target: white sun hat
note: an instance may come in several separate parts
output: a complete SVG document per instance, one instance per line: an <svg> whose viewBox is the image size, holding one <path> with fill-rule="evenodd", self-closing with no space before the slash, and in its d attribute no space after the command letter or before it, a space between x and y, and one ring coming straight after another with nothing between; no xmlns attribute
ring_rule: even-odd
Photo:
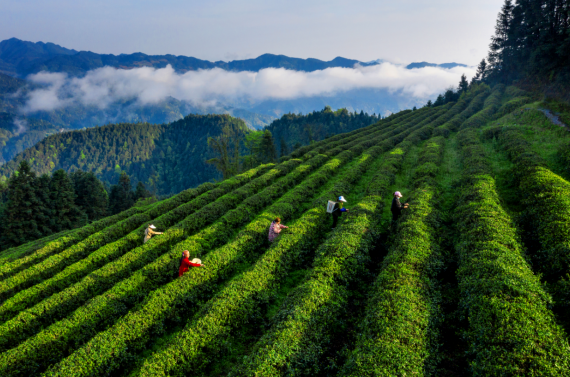
<svg viewBox="0 0 570 377"><path fill-rule="evenodd" d="M152 225L149 225L150 228L155 229L157 228L155 226L151 224Z"/></svg>
<svg viewBox="0 0 570 377"><path fill-rule="evenodd" d="M393 194L395 195L393 196L402 197L402 194L398 191L397 191Z"/></svg>
<svg viewBox="0 0 570 377"><path fill-rule="evenodd" d="M202 264L201 260L199 258L195 258L190 261L193 263L198 264Z"/></svg>
<svg viewBox="0 0 570 377"><path fill-rule="evenodd" d="M347 202L345 198L343 196L339 196L338 200L341 202Z"/></svg>

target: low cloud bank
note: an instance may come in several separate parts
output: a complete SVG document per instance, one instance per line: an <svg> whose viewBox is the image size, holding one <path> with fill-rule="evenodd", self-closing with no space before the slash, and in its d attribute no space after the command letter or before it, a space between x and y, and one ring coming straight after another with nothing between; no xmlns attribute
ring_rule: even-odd
<svg viewBox="0 0 570 377"><path fill-rule="evenodd" d="M459 67L448 69L431 67L409 70L404 67L390 63L383 63L375 66L347 68L329 68L321 71L307 72L270 68L255 72L238 72L226 71L219 68L178 73L170 66L160 69L145 67L127 70L105 67L88 72L83 78L69 78L66 74L41 72L28 77L33 83L42 84L41 88L31 91L22 112L27 113L38 111L51 111L74 104L97 107L103 109L116 101L135 100L142 105L158 103L170 96L180 100L186 100L198 105L222 103L239 100L253 103L270 99L283 100L306 97L321 96L332 96L340 92L357 89L372 88L385 89L420 99L432 98L451 86L456 87L462 74L470 78L476 71L469 67Z"/></svg>

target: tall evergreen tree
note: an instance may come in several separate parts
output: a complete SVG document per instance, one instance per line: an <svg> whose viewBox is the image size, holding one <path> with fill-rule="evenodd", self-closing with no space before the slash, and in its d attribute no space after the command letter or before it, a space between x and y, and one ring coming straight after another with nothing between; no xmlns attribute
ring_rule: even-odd
<svg viewBox="0 0 570 377"><path fill-rule="evenodd" d="M511 25L513 20L513 13L514 7L511 0L505 0L498 17L495 28L495 34L491 39L490 49L488 57L489 64L495 75L497 80L503 82L507 82L513 77L513 73L516 71L513 66L513 55L512 42L513 42Z"/></svg>
<svg viewBox="0 0 570 377"><path fill-rule="evenodd" d="M40 230L43 235L46 235L52 233L52 228L51 224L53 211L52 213L51 203L52 199L51 196L51 178L48 174L44 174L37 178L35 182L36 196L41 204L40 211L42 212L41 215L45 220L38 224Z"/></svg>
<svg viewBox="0 0 570 377"><path fill-rule="evenodd" d="M447 103L456 101L457 97L456 93L454 92L452 88L448 88L444 94L444 102Z"/></svg>
<svg viewBox="0 0 570 377"><path fill-rule="evenodd" d="M79 207L87 216L88 221L91 222L99 220L107 215L108 199L108 195L102 182L91 172L78 171L73 172L70 176L74 184L74 188L76 196L75 202Z"/></svg>
<svg viewBox="0 0 570 377"><path fill-rule="evenodd" d="M143 199L147 198L151 196L150 192L148 191L143 183L139 181L137 184L136 189L134 195L134 200L135 202L139 200L139 199Z"/></svg>
<svg viewBox="0 0 570 377"><path fill-rule="evenodd" d="M60 169L53 173L50 184L51 229L55 232L59 232L64 230L71 229L84 224L85 220L85 215L75 203L75 194L72 180L64 170Z"/></svg>
<svg viewBox="0 0 570 377"><path fill-rule="evenodd" d="M239 164L240 158L239 154L240 150L240 144L243 133L240 129L227 125L223 127L221 135L208 138L208 146L219 156L208 160L206 162L214 165L222 174L224 180L238 173L240 170Z"/></svg>
<svg viewBox="0 0 570 377"><path fill-rule="evenodd" d="M445 100L443 96L444 95L439 94L435 101L433 106L436 107L436 106L440 106L445 104Z"/></svg>
<svg viewBox="0 0 570 377"><path fill-rule="evenodd" d="M13 174L8 181L8 201L5 208L2 241L3 248L13 247L49 234L49 232L42 232L50 220L45 217L45 209L37 197L36 175L31 169L29 163L24 159L20 164L18 168L17 174Z"/></svg>
<svg viewBox="0 0 570 377"><path fill-rule="evenodd" d="M286 155L288 154L288 150L287 145L283 137L281 137L280 140L280 155L281 157Z"/></svg>
<svg viewBox="0 0 570 377"><path fill-rule="evenodd" d="M131 185L129 176L123 171L120 176L118 184L111 187L111 192L109 196L109 210L112 214L116 214L128 209L134 204L133 198L133 194L131 190Z"/></svg>
<svg viewBox="0 0 570 377"><path fill-rule="evenodd" d="M472 79L471 84L473 84L477 82L482 82L486 80L488 71L487 68L487 64L485 59L481 59L483 60L479 63L475 76Z"/></svg>
<svg viewBox="0 0 570 377"><path fill-rule="evenodd" d="M260 142L260 146L261 160L264 163L275 162L277 155L277 153L272 135L269 130L265 130L262 138Z"/></svg>
<svg viewBox="0 0 570 377"><path fill-rule="evenodd" d="M458 86L458 93L460 94L468 90L469 86L466 75L464 74L462 74L459 85Z"/></svg>

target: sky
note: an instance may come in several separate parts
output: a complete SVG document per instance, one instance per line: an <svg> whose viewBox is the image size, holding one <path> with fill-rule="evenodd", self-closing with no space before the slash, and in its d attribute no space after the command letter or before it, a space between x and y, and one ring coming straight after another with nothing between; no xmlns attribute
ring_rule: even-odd
<svg viewBox="0 0 570 377"><path fill-rule="evenodd" d="M474 66L486 56L490 39L494 31L495 21L503 0L344 0L300 0L280 1L258 0L241 1L223 0L163 0L159 1L139 0L1 0L0 5L0 41L13 37L34 42L52 42L68 48L113 54L141 52L154 55L169 54L190 56L213 61L253 58L265 53L282 54L294 57L330 60L338 56L363 61L383 59L396 63L427 61L435 63L456 62Z"/></svg>

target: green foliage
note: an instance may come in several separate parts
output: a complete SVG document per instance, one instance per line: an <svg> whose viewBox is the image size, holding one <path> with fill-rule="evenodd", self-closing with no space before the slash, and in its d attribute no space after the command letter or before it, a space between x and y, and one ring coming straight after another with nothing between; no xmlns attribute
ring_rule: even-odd
<svg viewBox="0 0 570 377"><path fill-rule="evenodd" d="M497 112L501 104L501 100L505 89L505 86L501 84L497 84L493 89L490 95L486 98L482 109L461 124L460 129L469 128L480 128L493 119L493 115Z"/></svg>
<svg viewBox="0 0 570 377"><path fill-rule="evenodd" d="M150 220L159 228L169 228L181 220L189 221L188 215L193 213L197 208L220 197L224 193L248 182L256 175L267 171L267 165L230 180L224 181L218 189L212 190L212 184L206 184L196 189L188 190L174 197L158 204L146 212L147 217L141 218L145 224L118 241L105 244L85 259L67 267L64 271L5 302L0 311L0 315L5 319L17 314L22 308L38 302L45 295L49 293L54 295L40 304L26 311L22 311L17 317L0 327L0 347L5 347L7 342L13 345L19 340L26 337L32 332L37 331L37 326L42 324L38 321L27 321L31 317L42 320L44 324L55 318L60 317L69 313L94 295L103 292L114 284L129 276L135 270L151 262L164 251L164 244L157 243L155 238L140 247L144 229L149 219L171 209L171 212ZM156 283L148 276L148 271L157 271L160 266L164 266L164 257L137 273L138 279L142 278L146 284ZM85 279L81 279L85 274L103 266L96 274ZM115 256L124 254L119 260L109 263ZM135 281L135 285L142 292L141 282ZM165 236L172 237L172 231L166 231ZM178 223L177 228L185 224ZM197 217L206 213L202 211ZM62 289L61 293L55 294Z"/></svg>
<svg viewBox="0 0 570 377"><path fill-rule="evenodd" d="M486 85L482 84L477 86L468 92L464 94L462 99L458 103L468 105L463 111L457 113L447 122L434 131L434 136L443 136L448 137L450 133L458 130L462 124L466 121L473 115L483 108L484 103L490 91ZM457 110L461 109L458 106Z"/></svg>
<svg viewBox="0 0 570 377"><path fill-rule="evenodd" d="M111 187L111 191L109 195L109 212L112 214L116 214L126 210L131 207L134 203L135 199L132 190L130 179L128 175L123 171L120 176L118 184Z"/></svg>
<svg viewBox="0 0 570 377"><path fill-rule="evenodd" d="M465 182L455 215L458 237L456 248L459 258L458 280L461 292L460 307L470 326L463 333L469 343L470 368L475 375L564 375L569 367L570 354L568 344L548 307L551 301L525 259L513 222L501 206L496 190L494 180L490 175L484 152L474 131L469 129L461 132L461 144L464 151L463 157Z"/></svg>
<svg viewBox="0 0 570 377"><path fill-rule="evenodd" d="M522 202L525 208L520 220L525 230L527 238L536 240L540 246L534 256L537 268L544 276L545 281L549 283L551 292L553 292L557 307L561 308L562 318L566 324L570 324L570 316L566 310L570 305L570 297L565 289L570 275L570 183L549 169L546 162L538 154L534 152L531 145L524 136L522 128L515 126L496 126L485 131L485 138L497 138L515 165L513 173L514 180L523 196Z"/></svg>
<svg viewBox="0 0 570 377"><path fill-rule="evenodd" d="M38 190L46 188L42 186L38 186L38 181L35 174L27 161L22 161L18 168L19 175L13 175L8 182L8 201L4 210L2 240L3 247L10 247L17 246L28 241L36 239L42 236L51 234L49 227L49 213L46 207L47 203L41 202L38 198Z"/></svg>
<svg viewBox="0 0 570 377"><path fill-rule="evenodd" d="M442 260L437 239L438 213L433 207L436 188L434 178L442 159L444 140L441 136L427 140L424 145L419 161L420 166L415 170L414 177L415 190L410 197L411 206L400 222L395 239L389 252L382 265L382 269L371 289L365 317L361 325L361 334L341 374L354 376L371 375L432 375L435 370L435 364L438 360L438 326L442 320L440 293L436 281L437 274L442 267Z"/></svg>
<svg viewBox="0 0 570 377"><path fill-rule="evenodd" d="M79 170L72 173L70 176L73 181L75 193L76 195L75 204L80 207L81 211L85 213L89 222L98 221L107 215L108 200L108 196L103 185L92 172L84 172Z"/></svg>
<svg viewBox="0 0 570 377"><path fill-rule="evenodd" d="M186 368L195 368L201 366L200 358L205 350L220 349L232 329L245 322L260 303L266 301L269 296L275 295L280 283L289 269L302 261L308 247L312 246L328 228L329 224L325 219L329 218L324 208L327 200L339 192L348 193L353 183L357 181L371 164L373 157L385 150L386 146L392 144L394 140L384 142L382 147L373 147L360 159L360 163L340 177L335 185L315 200L313 207L290 226L296 231L283 237L268 249L254 266L235 279L198 312L195 317L175 339L156 353L141 366L140 371L142 375L154 374L165 375L179 374ZM181 347L187 350L182 356L177 350ZM347 157L354 155L352 151ZM178 361L176 366L172 361ZM361 151L363 146L359 144Z"/></svg>
<svg viewBox="0 0 570 377"><path fill-rule="evenodd" d="M296 212L300 199L317 190L322 184L328 180L330 173L336 171L340 161L344 161L362 152L365 147L371 145L389 135L407 134L412 131L407 127L403 126L387 132L379 131L378 137L372 138L364 135L350 143L338 141L339 146L328 151L329 155L335 155L346 149L353 149L342 153L315 176L288 193L278 202L268 215L262 215L252 223L232 241L211 255L207 255L203 262L209 266L207 270L190 270L197 273L188 274L193 276L192 280L184 279L178 280L163 287L168 294L157 293L146 305L145 309L134 313L125 322L121 321L112 329L108 333L114 332L115 345L119 348L123 338L133 346L131 335L126 338L125 326L132 329L134 323L138 324L136 345L143 347L148 334L161 318L157 310L161 310L162 316L166 315L173 316L171 309L178 307L183 302L196 302L185 294L193 286L199 284L205 288L216 282L218 274L224 275L234 267L231 262L235 260L237 251L242 256L250 255L266 242L268 219L278 215L286 219L288 214ZM93 305L82 314L77 313L77 319L83 323L87 312L91 318L113 318L112 312L118 309L114 306L109 306L96 300L97 306ZM167 256L168 260L174 260L179 258L179 250L192 249L197 245L191 241L188 245L183 243L174 248L174 252ZM102 348L97 347L100 351L99 363L106 363L110 352L117 353L106 346ZM152 275L158 280L164 282L164 276L168 276L173 271L163 270L161 278L160 274ZM385 142L388 147L405 135L392 137ZM38 361L45 358L40 355L32 355L26 352L26 359L32 357ZM128 297L132 295L132 291L121 287L120 292L126 293ZM103 341L108 335L102 333L102 337L94 338L97 343ZM189 284L184 289L179 286L183 281ZM195 297L202 297L202 290L198 290ZM144 281L148 281L150 275L148 273L144 275ZM213 275L213 280L202 280L201 276L209 278ZM315 162L307 161L313 164L322 159L317 156ZM319 207L324 208L325 202L320 202ZM53 348L50 352L57 354L57 350ZM164 241L163 236L155 241ZM148 315L155 319L149 322ZM46 333L47 340L52 336ZM27 348L24 342L22 350ZM283 193L282 188L276 192ZM70 323L71 329L76 327ZM82 357L78 350L77 356ZM221 263L218 270L217 263ZM104 309L106 313L100 313ZM287 202L283 203L286 197Z"/></svg>
<svg viewBox="0 0 570 377"><path fill-rule="evenodd" d="M38 174L50 173L55 170L60 169L71 172L79 169L92 172L104 182L111 185L118 183L121 171L125 171L133 183L143 182L147 188L159 194L177 193L188 188L219 177L215 167L208 165L205 161L216 156L208 148L207 138L219 136L225 127L246 131L247 127L241 120L225 115L189 115L183 119L167 124L158 125L145 123L131 124L122 123L51 135L32 147L19 154L11 161L0 168L0 175L11 176L21 160L33 160L32 167ZM81 160L81 151L87 158Z"/></svg>
<svg viewBox="0 0 570 377"><path fill-rule="evenodd" d="M61 169L53 173L50 183L49 189L50 193L50 200L44 203L49 203L51 208L50 215L50 221L52 232L60 232L67 229L71 229L81 225L84 215L75 203L75 195L73 183L67 173Z"/></svg>
<svg viewBox="0 0 570 377"><path fill-rule="evenodd" d="M570 34L568 34L568 16L570 7L566 1L535 1L525 0L519 1L505 0L497 19L495 34L491 39L490 49L488 57L489 64L487 80L509 84L517 80L519 85L542 90L552 96L561 96L569 99L567 87L570 78L570 71L567 60L568 53L570 49Z"/></svg>
<svg viewBox="0 0 570 377"><path fill-rule="evenodd" d="M379 223L379 215L382 211L385 194L403 160L405 150L412 144L422 139L417 137L423 133L418 130L406 138L401 147L384 156L380 169L374 176L367 190L368 196L359 204L351 209L347 219L315 252L316 256L313 269L304 283L292 292L273 321L272 327L255 346L249 357L244 360L244 364L240 369L239 375L280 375L283 370L304 374L315 374L321 372L320 359L334 333L338 332L342 324L338 321L345 312L350 293L359 278L366 275L366 264L369 260L368 251L372 244L376 240ZM367 152L375 156L383 149L373 148Z"/></svg>
<svg viewBox="0 0 570 377"><path fill-rule="evenodd" d="M35 243L30 243L22 246L27 248L29 252L23 251L26 256L0 266L0 279L3 279L27 268L34 264L38 263L51 255L55 254L101 230L117 222L125 219L137 213L141 210L133 208L129 210L116 215L108 217L64 235L49 242L44 245L40 244L39 248L35 249Z"/></svg>
<svg viewBox="0 0 570 377"><path fill-rule="evenodd" d="M563 375L568 368L570 348L558 320L563 324L570 280L565 240L567 182L547 169L551 165L561 171L554 153L569 137L538 110L525 109L506 116L481 132L491 142L484 148L504 147L492 164L487 159L476 130L495 117L502 104L521 97L519 88L496 86L492 90L476 81L460 97L452 90L441 97L455 101L396 114L374 124L320 140L281 157L281 163L261 165L215 184L208 183L162 201L149 197L146 181L129 175L129 160L110 159L111 175L118 164L138 189L125 188L140 205L110 217L0 252L0 375L9 376L187 375L269 376L274 375L425 375L470 373L476 375ZM394 181L411 183L410 206L385 242L387 224L382 221ZM62 192L74 188L82 208L105 194L102 186L87 190L96 173L75 172ZM267 132L247 132L240 142L240 170L261 163L260 148ZM341 194L347 196L350 210L332 233L325 202ZM203 260L205 268L191 268L182 278L176 277L182 249ZM279 216L288 228L270 245L267 240L268 225ZM61 158L74 138L48 143L51 158ZM39 202L51 184L51 176L35 177ZM152 222L164 233L143 244L143 231ZM177 155L176 143L163 144L158 137L152 141L166 155ZM499 194L490 175L499 160L513 171L497 170ZM118 154L137 150L125 139L116 141ZM74 161L86 161L97 154L83 147ZM325 108L323 116L348 117L348 111ZM523 210L517 217L518 231L508 212ZM280 136L265 145L282 149ZM455 221L441 222L440 207ZM525 254L518 232L522 234L530 255ZM443 125L449 132L433 137ZM508 214L500 202L507 197ZM544 289L554 293L554 302ZM193 147L184 141L185 151Z"/></svg>
<svg viewBox="0 0 570 377"><path fill-rule="evenodd" d="M345 109L340 109L334 112L328 106L320 111L315 111L306 115L296 114L285 114L281 118L274 121L265 128L272 133L274 139L280 143L282 139L289 150L293 150L296 144L305 145L323 140L328 136L344 133L365 127L375 123L380 119L376 116L371 116L362 112L358 113L350 113Z"/></svg>

